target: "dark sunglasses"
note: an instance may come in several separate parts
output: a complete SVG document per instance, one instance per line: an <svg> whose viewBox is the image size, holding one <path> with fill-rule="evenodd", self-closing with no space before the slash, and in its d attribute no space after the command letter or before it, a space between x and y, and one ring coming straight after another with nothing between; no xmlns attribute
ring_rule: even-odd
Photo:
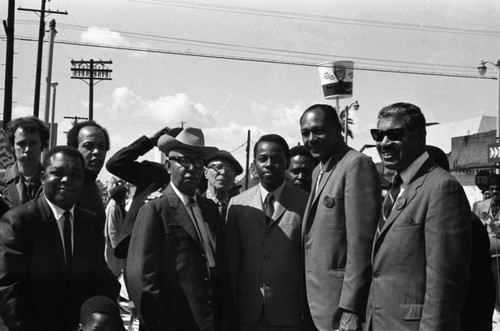
<svg viewBox="0 0 500 331"><path fill-rule="evenodd" d="M174 161L178 163L182 166L188 168L193 164L195 168L201 168L203 167L205 162L203 159L199 158L192 159L188 157L181 157L169 156L168 159Z"/></svg>
<svg viewBox="0 0 500 331"><path fill-rule="evenodd" d="M407 131L411 131L410 130L409 128L397 128L395 129L391 129L384 131L377 129L372 129L370 130L372 138L377 142L382 142L386 135L388 139L392 141L402 141L405 136Z"/></svg>

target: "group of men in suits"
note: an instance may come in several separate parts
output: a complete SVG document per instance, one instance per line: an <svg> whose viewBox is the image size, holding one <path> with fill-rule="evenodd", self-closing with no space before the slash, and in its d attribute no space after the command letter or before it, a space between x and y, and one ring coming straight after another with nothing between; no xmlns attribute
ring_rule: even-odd
<svg viewBox="0 0 500 331"><path fill-rule="evenodd" d="M78 324L78 314L81 304L87 299L95 295L105 295L115 300L119 290L119 284L108 268L104 259L103 219L95 216L103 206L100 193L95 185L95 178L102 167L109 141L106 130L93 121L80 122L71 129L68 135L68 146L58 146L45 152L44 161L40 163L42 150L48 146L49 132L44 123L34 117L22 117L7 123L6 134L13 148L15 162L13 166L1 172L3 189L0 198L2 202L0 225L0 315L5 325L0 326L2 330L74 330ZM84 208L80 202L94 201L89 210ZM93 173L93 180L84 178L86 172ZM85 186L92 187L87 191L83 191Z"/></svg>

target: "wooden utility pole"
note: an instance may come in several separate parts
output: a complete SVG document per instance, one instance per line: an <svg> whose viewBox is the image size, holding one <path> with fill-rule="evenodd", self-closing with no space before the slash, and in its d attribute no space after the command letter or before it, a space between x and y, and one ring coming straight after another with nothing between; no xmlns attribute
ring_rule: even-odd
<svg viewBox="0 0 500 331"><path fill-rule="evenodd" d="M49 23L50 29L49 50L47 70L46 83L45 109L44 119L47 124L49 123L50 103L50 98L51 100L50 94L52 83L52 73L53 53L55 34L57 33L56 29L56 22L53 18Z"/></svg>
<svg viewBox="0 0 500 331"><path fill-rule="evenodd" d="M95 61L92 59L88 61L80 60L79 61L71 60L72 67L71 70L73 74L71 77L73 79L88 80L89 90L89 120L93 120L93 86L99 82L103 80L112 80L111 76L112 70L107 67L106 64L112 64L112 61Z"/></svg>
<svg viewBox="0 0 500 331"><path fill-rule="evenodd" d="M3 19L3 24L7 38L6 53L5 85L4 95L3 126L4 130L6 126L10 121L12 117L12 98L13 76L14 32L15 10L15 0L9 0L8 9L8 17L7 21Z"/></svg>
<svg viewBox="0 0 500 331"><path fill-rule="evenodd" d="M36 76L35 83L35 88L34 103L33 116L39 117L40 98L41 80L41 75L43 48L43 41L45 33L45 14L62 14L67 15L67 12L45 10L46 0L41 0L41 9L36 9L20 8L17 10L24 11L29 11L39 13L40 19L39 30L39 34L37 56Z"/></svg>

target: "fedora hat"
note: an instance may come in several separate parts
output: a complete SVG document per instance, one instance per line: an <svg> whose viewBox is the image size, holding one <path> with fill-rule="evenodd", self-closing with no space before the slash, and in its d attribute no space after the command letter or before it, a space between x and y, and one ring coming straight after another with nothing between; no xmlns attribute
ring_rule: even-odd
<svg viewBox="0 0 500 331"><path fill-rule="evenodd" d="M219 150L215 156L211 158L206 161L206 165L208 165L211 161L218 160L225 160L232 164L236 172L236 175L241 175L239 174L243 173L243 169L238 161L227 151L223 150Z"/></svg>
<svg viewBox="0 0 500 331"><path fill-rule="evenodd" d="M214 156L219 151L217 147L205 146L205 142L203 133L201 129L197 128L189 127L185 127L175 138L171 136L166 134L160 137L158 141L157 145L160 150L167 155L173 149L185 149L194 151L200 154L204 159L208 159Z"/></svg>

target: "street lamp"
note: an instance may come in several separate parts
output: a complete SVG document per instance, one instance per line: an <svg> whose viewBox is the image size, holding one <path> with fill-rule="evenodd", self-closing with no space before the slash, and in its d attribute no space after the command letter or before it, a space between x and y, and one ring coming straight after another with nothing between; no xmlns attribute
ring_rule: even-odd
<svg viewBox="0 0 500 331"><path fill-rule="evenodd" d="M482 60L480 64L477 69L478 69L479 74L482 76L486 73L487 69L486 64L490 64L496 67L497 68L498 78L497 80L498 84L498 110L496 128L496 137L495 141L498 142L500 138L500 58L496 63ZM500 174L500 170L499 165L497 162L495 169L496 167L496 174Z"/></svg>
<svg viewBox="0 0 500 331"><path fill-rule="evenodd" d="M358 110L360 106L357 100L350 105L345 107L344 111L345 119L344 117L345 123L344 130L345 142L347 145L348 139L348 122L349 118L348 113L349 115L349 110L352 106L356 111Z"/></svg>
<svg viewBox="0 0 500 331"><path fill-rule="evenodd" d="M59 83L55 82L51 82L50 85L51 86L53 90L52 103L51 124L50 125L50 148L54 147L57 143L57 139L55 129L55 114L56 94L56 89Z"/></svg>

